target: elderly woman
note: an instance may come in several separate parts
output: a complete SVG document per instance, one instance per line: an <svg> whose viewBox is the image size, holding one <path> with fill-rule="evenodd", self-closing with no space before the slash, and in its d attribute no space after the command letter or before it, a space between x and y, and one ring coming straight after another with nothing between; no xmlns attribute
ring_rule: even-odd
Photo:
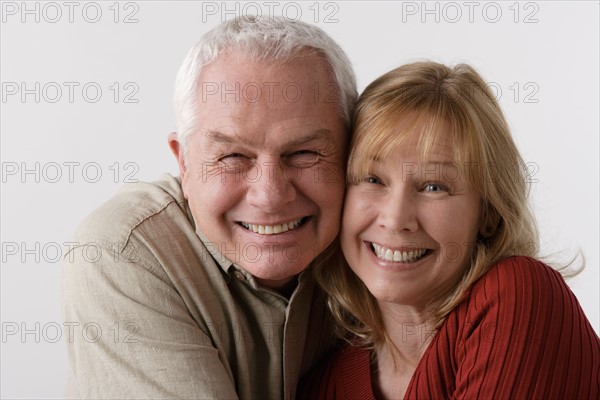
<svg viewBox="0 0 600 400"><path fill-rule="evenodd" d="M513 141L501 110L481 77L467 64L450 68L434 62L408 64L389 72L372 83L361 96L356 107L341 242L346 262L321 266L316 272L318 280L329 296L329 305L340 327L340 334L349 341L301 383L300 398L345 399L553 398L568 399L598 399L600 395L600 341L560 273L535 258L539 249L534 219L528 207L527 169Z"/></svg>

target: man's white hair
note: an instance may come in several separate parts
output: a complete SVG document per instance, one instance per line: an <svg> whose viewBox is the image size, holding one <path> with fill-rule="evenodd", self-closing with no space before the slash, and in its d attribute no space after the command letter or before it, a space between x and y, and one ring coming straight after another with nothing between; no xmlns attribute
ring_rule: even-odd
<svg viewBox="0 0 600 400"><path fill-rule="evenodd" d="M357 96L356 81L350 61L339 45L320 28L300 21L290 21L280 17L254 17L244 16L224 22L204 35L200 40L187 54L178 72L175 88L174 101L178 139L185 152L188 136L197 130L197 111L199 106L199 77L203 68L217 59L219 55L227 51L253 60L262 61L284 62L289 61L307 51L313 51L322 58L332 73L337 87L338 102L341 115L348 128L352 112Z"/></svg>

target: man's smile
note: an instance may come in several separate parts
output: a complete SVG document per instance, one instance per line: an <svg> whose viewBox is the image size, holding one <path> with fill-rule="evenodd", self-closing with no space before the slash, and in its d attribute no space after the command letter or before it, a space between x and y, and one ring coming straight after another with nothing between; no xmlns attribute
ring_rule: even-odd
<svg viewBox="0 0 600 400"><path fill-rule="evenodd" d="M238 223L246 229L258 234L265 235L270 235L284 233L288 231L294 230L305 224L311 217L303 217L292 221L284 223L271 225L254 224L245 222L240 222Z"/></svg>

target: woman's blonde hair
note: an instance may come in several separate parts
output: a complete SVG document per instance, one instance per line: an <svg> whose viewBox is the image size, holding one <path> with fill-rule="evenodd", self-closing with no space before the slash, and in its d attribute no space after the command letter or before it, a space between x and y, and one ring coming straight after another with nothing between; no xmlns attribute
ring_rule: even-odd
<svg viewBox="0 0 600 400"><path fill-rule="evenodd" d="M432 322L439 327L445 318L463 299L470 286L500 260L510 256L519 255L535 257L538 252L538 234L534 218L528 204L529 190L527 168L512 138L506 121L496 99L486 83L472 67L462 64L450 67L434 62L418 62L399 67L385 74L370 84L360 96L353 115L353 135L351 143L348 170L348 181L351 185L366 174L373 159L382 159L412 134L419 134L419 143L425 159L440 135L449 135L453 145L455 166L480 195L482 207L479 231L463 276L449 295L430 304ZM362 345L377 346L391 343L386 334L376 301L362 282L341 258L339 262L319 266L315 271L317 280L329 296L329 305L341 329L340 335L347 338L349 334L360 339Z"/></svg>

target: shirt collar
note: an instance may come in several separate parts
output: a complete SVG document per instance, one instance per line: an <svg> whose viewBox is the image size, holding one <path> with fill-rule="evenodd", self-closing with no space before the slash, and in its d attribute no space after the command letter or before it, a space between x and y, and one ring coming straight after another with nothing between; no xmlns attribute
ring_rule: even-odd
<svg viewBox="0 0 600 400"><path fill-rule="evenodd" d="M223 255L220 251L218 245L210 241L204 234L196 224L196 232L200 239L216 262L217 262L224 272L228 273L230 268L235 264Z"/></svg>

